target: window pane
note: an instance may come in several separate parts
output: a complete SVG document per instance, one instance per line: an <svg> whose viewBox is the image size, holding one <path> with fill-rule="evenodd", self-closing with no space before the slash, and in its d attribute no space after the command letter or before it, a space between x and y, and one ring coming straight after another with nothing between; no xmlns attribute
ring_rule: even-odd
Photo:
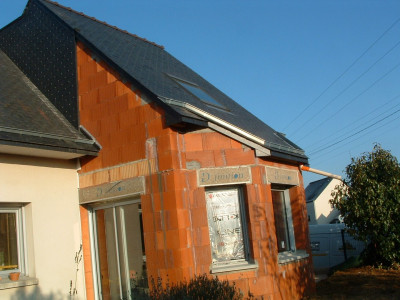
<svg viewBox="0 0 400 300"><path fill-rule="evenodd" d="M272 196L275 224L276 233L278 248L278 252L289 251L290 249L290 244L288 228L286 209L285 205L284 192L282 191L272 191Z"/></svg>
<svg viewBox="0 0 400 300"><path fill-rule="evenodd" d="M0 213L0 270L11 270L19 268L18 263L18 240L16 220L16 213Z"/></svg>
<svg viewBox="0 0 400 300"><path fill-rule="evenodd" d="M226 189L228 190L211 191L207 191L206 195L208 218L210 241L211 241L212 259L214 263L241 259L245 259L243 237L239 201L239 189Z"/></svg>
<svg viewBox="0 0 400 300"><path fill-rule="evenodd" d="M220 107L224 107L221 104L214 99L201 89L198 87L194 86L190 84L185 83L181 81L176 81L195 96L201 100L215 105Z"/></svg>
<svg viewBox="0 0 400 300"><path fill-rule="evenodd" d="M114 213L112 208L107 208L105 209L97 210L96 213L97 237L98 245L98 257L100 266L101 282L101 286L103 295L103 299L111 300L120 299L120 290L118 269L117 252L115 241Z"/></svg>

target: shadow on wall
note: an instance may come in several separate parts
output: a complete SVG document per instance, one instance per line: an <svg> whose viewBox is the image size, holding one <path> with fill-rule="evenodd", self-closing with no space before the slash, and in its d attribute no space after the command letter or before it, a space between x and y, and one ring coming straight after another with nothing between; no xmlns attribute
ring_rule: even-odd
<svg viewBox="0 0 400 300"><path fill-rule="evenodd" d="M261 251L261 258L263 258L263 263L260 263L258 273L268 277L272 274L279 274L273 279L274 283L271 287L264 286L265 289L272 288L269 292L264 290L265 294L271 293L270 297L281 299L292 299L301 295L310 295L314 293L315 284L311 256L298 261L294 261L286 264L281 264L277 263L278 259L276 246L275 229L271 221L267 220L273 220L273 211L272 204L267 205L267 210L256 206L255 204L252 208L253 212L252 217L252 224L260 220L259 224L263 232L261 234L262 238L256 241L250 241L254 244L256 244ZM304 209L292 209L293 219L300 219L307 222L305 206ZM308 230L304 228L297 228L299 235L303 235L306 241L303 241L304 246L309 244L308 237ZM258 227L255 223L252 228ZM307 231L302 233L303 229Z"/></svg>
<svg viewBox="0 0 400 300"><path fill-rule="evenodd" d="M24 288L20 288L16 290L16 291L10 298L10 300L61 300L68 299L68 296L61 293L50 293L46 295L41 292L40 288L36 286L33 290L28 290L28 291Z"/></svg>
<svg viewBox="0 0 400 300"><path fill-rule="evenodd" d="M338 210L334 209L329 213L330 214L326 216L322 214L318 217L316 223L314 224L328 224L333 220L338 218L340 214L340 212Z"/></svg>

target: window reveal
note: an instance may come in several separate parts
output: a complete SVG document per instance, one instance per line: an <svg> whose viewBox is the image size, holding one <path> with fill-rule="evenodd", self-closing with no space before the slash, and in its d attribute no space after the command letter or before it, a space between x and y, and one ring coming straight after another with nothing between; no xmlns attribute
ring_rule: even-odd
<svg viewBox="0 0 400 300"><path fill-rule="evenodd" d="M272 197L273 207L275 222L275 226L276 236L277 240L278 252L293 251L295 250L294 233L290 203L290 200L288 195L287 190L272 190Z"/></svg>
<svg viewBox="0 0 400 300"><path fill-rule="evenodd" d="M211 190L206 191L207 212L208 216L209 231L212 254L212 263L225 262L235 260L242 260L246 259L243 227L242 218L243 209L241 208L240 201L241 194L239 188L231 188L227 189Z"/></svg>

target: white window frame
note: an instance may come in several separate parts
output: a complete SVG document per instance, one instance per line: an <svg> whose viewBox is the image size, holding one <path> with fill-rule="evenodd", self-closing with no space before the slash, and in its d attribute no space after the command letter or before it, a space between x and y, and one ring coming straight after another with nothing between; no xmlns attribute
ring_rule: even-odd
<svg viewBox="0 0 400 300"><path fill-rule="evenodd" d="M216 187L212 186L205 189L206 196L208 192L215 192L233 189L236 189L238 193L239 211L243 243L244 251L244 259L236 259L228 261L218 262L212 262L210 267L211 273L216 273L237 271L257 268L258 264L252 259L250 252L249 236L248 234L245 198L242 186L234 185L226 185L222 186L218 186ZM211 236L209 236L210 240L210 248L212 243ZM208 214L208 206L206 202L206 208Z"/></svg>
<svg viewBox="0 0 400 300"><path fill-rule="evenodd" d="M0 272L0 277L7 277L11 273L16 272L20 272L22 276L28 273L26 261L27 261L26 245L25 230L25 216L24 207L22 206L6 204L7 203L0 203L0 213L16 213L17 242L18 269L2 270Z"/></svg>

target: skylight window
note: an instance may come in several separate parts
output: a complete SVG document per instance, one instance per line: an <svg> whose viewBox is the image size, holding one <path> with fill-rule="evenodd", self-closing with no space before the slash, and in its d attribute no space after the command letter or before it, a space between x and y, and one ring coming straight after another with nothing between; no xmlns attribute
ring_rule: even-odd
<svg viewBox="0 0 400 300"><path fill-rule="evenodd" d="M219 107L220 108L227 109L209 95L198 86L184 81L173 78L174 80L186 90L193 95L199 99L207 104L208 104Z"/></svg>

